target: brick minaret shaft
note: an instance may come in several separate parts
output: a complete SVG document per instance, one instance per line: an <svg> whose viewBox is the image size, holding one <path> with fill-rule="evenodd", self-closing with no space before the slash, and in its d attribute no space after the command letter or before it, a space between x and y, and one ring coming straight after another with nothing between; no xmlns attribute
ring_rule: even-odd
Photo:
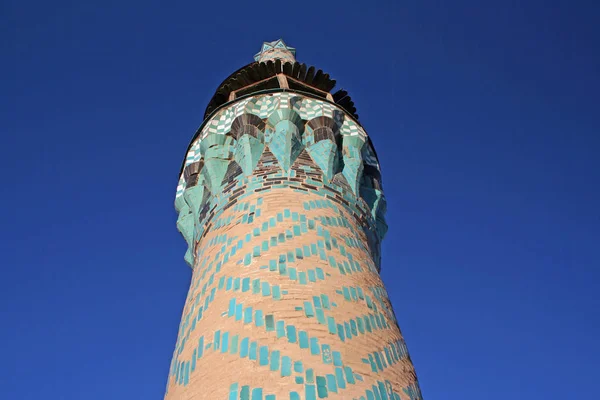
<svg viewBox="0 0 600 400"><path fill-rule="evenodd" d="M387 229L384 219L386 204L382 189L379 165L372 144L358 120L352 100L344 90L331 94L335 83L328 75L295 61L295 50L280 40L264 44L253 63L235 72L222 83L208 106L204 121L188 148L176 194L177 226L189 245L185 258L193 272L168 379L166 400L210 399L279 400L319 399L416 400L421 398L415 373L380 275L380 243Z"/></svg>

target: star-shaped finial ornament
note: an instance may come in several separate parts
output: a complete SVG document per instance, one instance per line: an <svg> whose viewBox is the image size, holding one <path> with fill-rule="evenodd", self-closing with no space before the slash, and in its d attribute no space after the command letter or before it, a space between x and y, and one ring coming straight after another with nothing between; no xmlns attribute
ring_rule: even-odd
<svg viewBox="0 0 600 400"><path fill-rule="evenodd" d="M284 62L295 62L296 49L292 47L287 46L281 38L277 40L272 42L264 42L262 46L261 51L254 56L255 61L260 62L264 62L270 60L280 59Z"/></svg>

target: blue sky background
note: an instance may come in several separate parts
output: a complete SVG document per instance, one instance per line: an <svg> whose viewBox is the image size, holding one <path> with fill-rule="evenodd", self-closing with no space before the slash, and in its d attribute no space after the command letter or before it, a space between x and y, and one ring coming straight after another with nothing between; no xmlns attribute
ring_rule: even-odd
<svg viewBox="0 0 600 400"><path fill-rule="evenodd" d="M231 72L251 61L263 42L281 38L298 49L298 59L328 71L353 96L361 119L377 149L384 175L390 230L383 246L383 276L411 353L425 399L599 399L600 345L600 100L599 6L591 1L367 1L354 6L347 1L303 3L267 1L252 2L106 1L101 2L4 0L0 4L1 82L0 97L2 194L0 212L0 397L7 399L161 399L191 271L182 260L186 245L176 230L173 203L179 168L187 146L217 85Z"/></svg>

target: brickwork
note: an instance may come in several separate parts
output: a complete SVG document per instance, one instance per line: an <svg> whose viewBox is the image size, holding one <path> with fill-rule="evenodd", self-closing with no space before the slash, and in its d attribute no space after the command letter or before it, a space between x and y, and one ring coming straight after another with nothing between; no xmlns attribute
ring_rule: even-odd
<svg viewBox="0 0 600 400"><path fill-rule="evenodd" d="M384 288L357 221L343 205L309 192L303 194L282 187L264 194L254 193L223 212L203 239L184 311L178 344L171 371L167 399L241 399L245 386L252 394L262 390L263 398L272 394L276 399L357 398L375 398L410 399L410 390L415 378L408 354Z"/></svg>
<svg viewBox="0 0 600 400"><path fill-rule="evenodd" d="M386 206L377 159L364 130L347 112L330 102L304 94L282 91L245 97L222 107L205 122L188 150L176 194L177 225L189 245L185 258L193 272L170 370L165 398L169 400L200 399L258 400L343 399L378 400L422 400L411 360L380 276L380 243L387 229L384 217ZM272 42L273 49L292 49ZM274 50L266 46L261 54Z"/></svg>

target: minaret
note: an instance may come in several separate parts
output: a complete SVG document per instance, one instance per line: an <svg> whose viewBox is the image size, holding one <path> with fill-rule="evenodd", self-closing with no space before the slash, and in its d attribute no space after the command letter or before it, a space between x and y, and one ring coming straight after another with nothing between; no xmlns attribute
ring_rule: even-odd
<svg viewBox="0 0 600 400"><path fill-rule="evenodd" d="M171 400L276 400L353 399L370 400L419 400L421 395L414 369L380 275L380 244L388 228L384 219L386 205L378 160L370 140L360 123L352 100L346 91L331 92L336 83L328 74L295 61L295 50L279 40L264 43L254 62L236 71L219 86L205 113L204 120L187 149L180 174L175 203L179 216L176 224L189 246L184 258L192 269L192 277L171 365L165 398Z"/></svg>

